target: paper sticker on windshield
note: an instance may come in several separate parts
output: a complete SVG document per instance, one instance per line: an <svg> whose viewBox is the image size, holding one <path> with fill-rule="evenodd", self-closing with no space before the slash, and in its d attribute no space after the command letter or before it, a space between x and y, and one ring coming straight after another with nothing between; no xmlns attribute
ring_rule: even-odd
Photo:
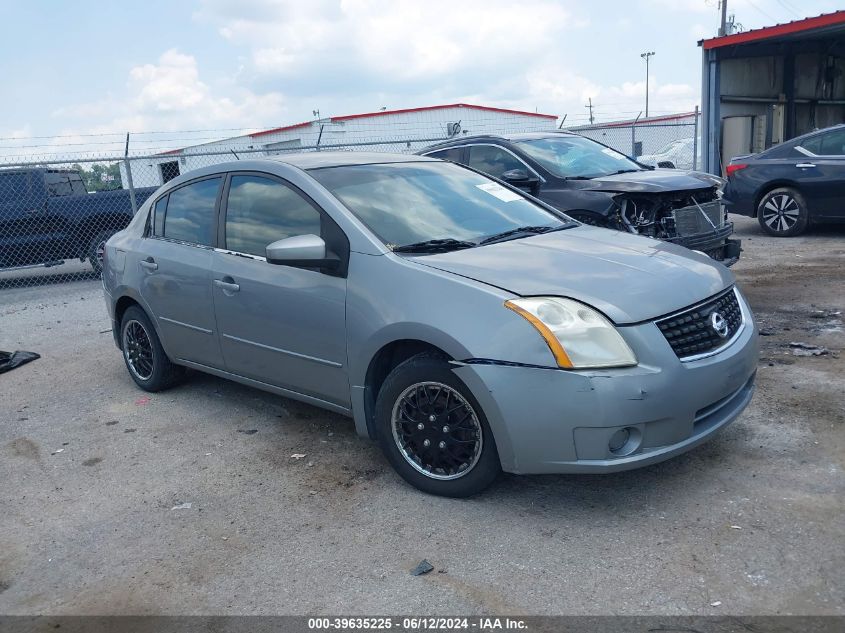
<svg viewBox="0 0 845 633"><path fill-rule="evenodd" d="M601 151L607 155L612 157L618 160L624 160L627 158L620 153L610 148L603 148Z"/></svg>
<svg viewBox="0 0 845 633"><path fill-rule="evenodd" d="M507 189L496 183L489 183L477 185L475 186L504 202L508 202L523 199L520 195Z"/></svg>

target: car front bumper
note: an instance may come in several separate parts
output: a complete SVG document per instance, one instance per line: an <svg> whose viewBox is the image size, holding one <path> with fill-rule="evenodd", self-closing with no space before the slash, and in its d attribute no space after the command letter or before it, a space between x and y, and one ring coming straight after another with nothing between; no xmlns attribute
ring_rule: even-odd
<svg viewBox="0 0 845 633"><path fill-rule="evenodd" d="M571 371L492 363L464 362L454 369L480 402L494 435L504 471L525 474L550 473L592 473L622 471L662 461L698 446L739 416L752 398L759 351L757 331L749 312L741 334L727 347L712 356L689 362L680 362L654 323L619 328L640 357L637 367L608 370ZM636 448L627 454L611 452L611 438L622 429L636 440Z"/></svg>
<svg viewBox="0 0 845 633"><path fill-rule="evenodd" d="M733 231L733 223L726 223L724 227L708 232L695 235L683 236L666 240L666 241L683 246L690 249L702 252L713 259L727 266L731 266L738 261L741 251L741 240L729 238Z"/></svg>

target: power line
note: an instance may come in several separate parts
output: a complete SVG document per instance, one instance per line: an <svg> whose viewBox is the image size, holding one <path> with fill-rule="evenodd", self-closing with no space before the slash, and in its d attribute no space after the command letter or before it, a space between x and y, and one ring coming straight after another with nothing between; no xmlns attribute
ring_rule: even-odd
<svg viewBox="0 0 845 633"><path fill-rule="evenodd" d="M778 22L778 20L766 12L761 9L753 0L747 0L750 6L751 6L755 9L760 13L776 23Z"/></svg>
<svg viewBox="0 0 845 633"><path fill-rule="evenodd" d="M777 0L778 4L780 4L785 10L793 15L799 19L802 17L799 13L790 6L783 0Z"/></svg>

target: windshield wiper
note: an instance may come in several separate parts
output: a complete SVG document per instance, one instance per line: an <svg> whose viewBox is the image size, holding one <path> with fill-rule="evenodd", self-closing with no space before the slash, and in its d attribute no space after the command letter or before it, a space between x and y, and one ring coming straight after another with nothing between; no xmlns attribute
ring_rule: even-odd
<svg viewBox="0 0 845 633"><path fill-rule="evenodd" d="M643 171L645 171L645 169L641 169L637 168L635 169L626 169L620 170L607 174L607 176L615 175L634 172Z"/></svg>
<svg viewBox="0 0 845 633"><path fill-rule="evenodd" d="M563 224L559 226L549 226L547 225L518 227L486 238L479 242L479 245L483 245L490 244L510 239L527 234L540 234L563 229L575 225Z"/></svg>
<svg viewBox="0 0 845 633"><path fill-rule="evenodd" d="M477 246L476 242L458 240L451 238L445 238L441 239L433 239L410 244L393 247L391 251L401 253L429 253L446 252L454 250L458 250Z"/></svg>

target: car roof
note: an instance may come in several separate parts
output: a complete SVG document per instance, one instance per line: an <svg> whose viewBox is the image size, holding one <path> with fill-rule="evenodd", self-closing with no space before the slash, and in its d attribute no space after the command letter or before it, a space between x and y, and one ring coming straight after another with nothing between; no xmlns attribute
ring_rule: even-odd
<svg viewBox="0 0 845 633"><path fill-rule="evenodd" d="M193 180L232 171L275 171L273 167L283 164L305 171L323 168L360 165L395 164L417 162L442 162L437 159L413 155L372 152L300 152L267 157L247 158L224 162L193 169L177 176L163 185L168 191Z"/></svg>
<svg viewBox="0 0 845 633"><path fill-rule="evenodd" d="M268 160L286 163L304 170L343 166L431 161L435 159L413 155L390 153L368 152L336 151L334 152L307 152L287 154L265 158Z"/></svg>
<svg viewBox="0 0 845 633"><path fill-rule="evenodd" d="M532 140L564 136L578 136L570 132L554 130L540 132L531 132L503 134L467 135L429 146L419 151L424 152L428 152L439 149L455 146L481 142L504 141L515 141Z"/></svg>

